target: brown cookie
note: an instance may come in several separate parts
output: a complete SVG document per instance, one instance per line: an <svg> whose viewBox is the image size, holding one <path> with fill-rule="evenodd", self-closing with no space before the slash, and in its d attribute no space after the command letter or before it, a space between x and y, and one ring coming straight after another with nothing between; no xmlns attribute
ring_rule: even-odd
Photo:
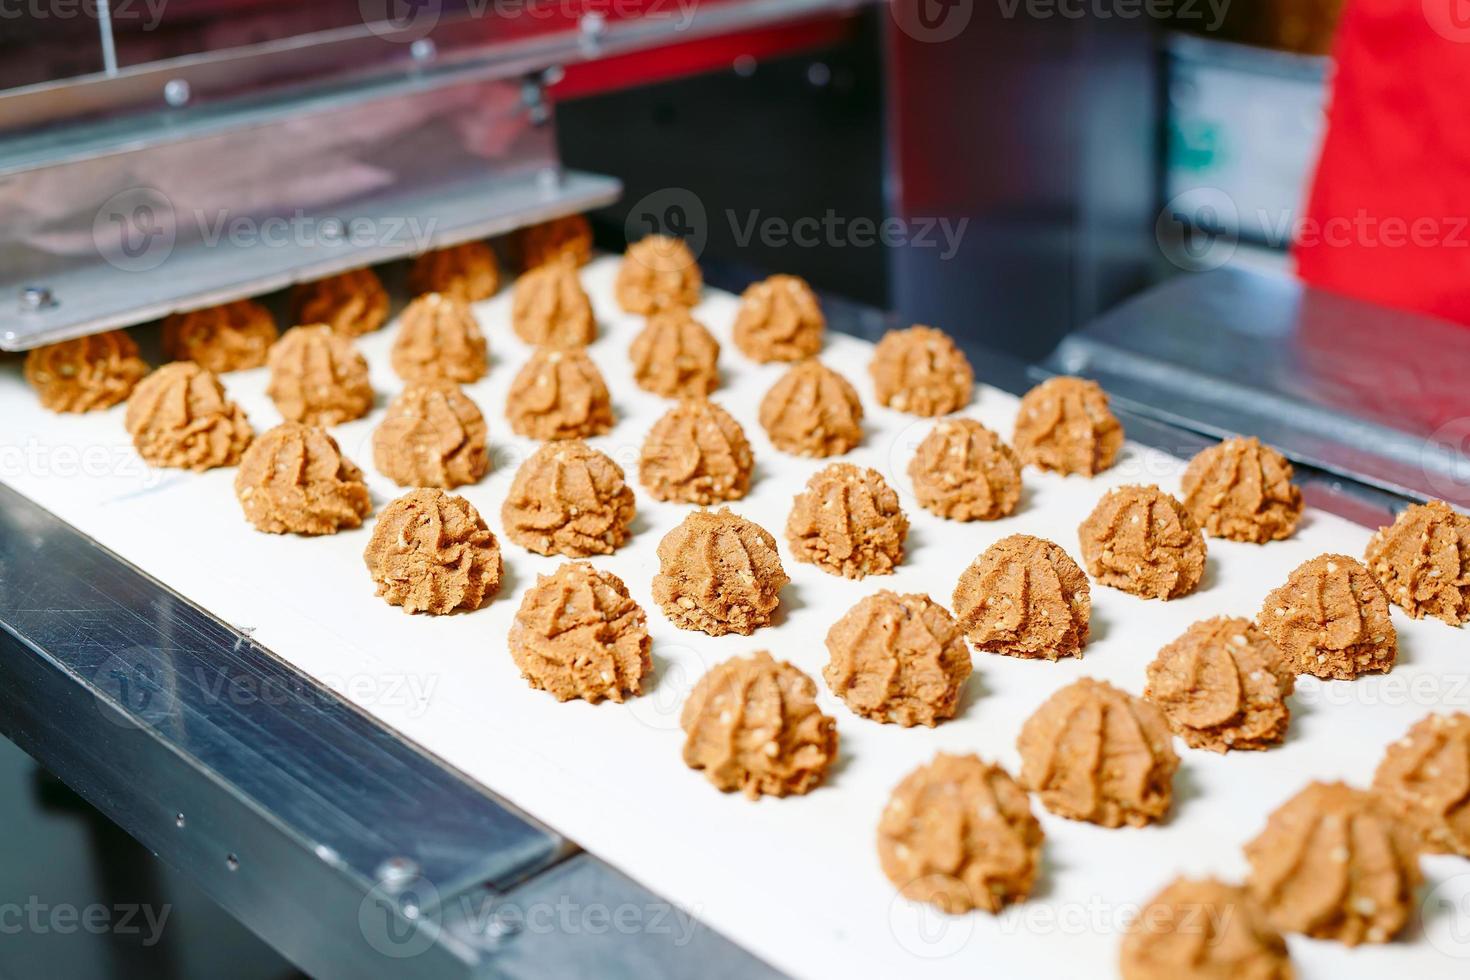
<svg viewBox="0 0 1470 980"><path fill-rule="evenodd" d="M294 323L299 325L324 324L345 337L357 336L380 329L388 319L389 297L376 272L369 268L359 268L320 280L297 285L292 293L291 304Z"/></svg>
<svg viewBox="0 0 1470 980"><path fill-rule="evenodd" d="M515 434L542 441L586 438L607 433L613 426L613 413L609 393L600 371L584 351L542 348L535 351L513 380L507 400L506 415Z"/></svg>
<svg viewBox="0 0 1470 980"><path fill-rule="evenodd" d="M1055 660L1066 657L1081 657L1090 632L1090 588L1083 572L1058 544L1028 535L1012 535L993 544L962 573L952 598L957 621L978 649L1022 658Z"/></svg>
<svg viewBox="0 0 1470 980"><path fill-rule="evenodd" d="M702 275L693 252L682 240L662 235L650 235L629 246L618 271L615 286L615 296L620 307L627 312L647 315L662 309L682 307L691 308L699 303L702 287Z"/></svg>
<svg viewBox="0 0 1470 980"><path fill-rule="evenodd" d="M1075 377L1054 377L1031 389L1021 399L1012 445L1024 462L1045 470L1092 476L1112 466L1122 448L1124 437L1122 426L1110 410L1107 395L1095 382Z"/></svg>
<svg viewBox="0 0 1470 980"><path fill-rule="evenodd" d="M829 573L851 578L891 574L902 561L909 523L900 506L897 495L876 470L843 463L829 465L811 477L802 493L796 495L786 526L787 543L798 561L808 562Z"/></svg>
<svg viewBox="0 0 1470 980"><path fill-rule="evenodd" d="M652 584L653 596L671 622L679 628L702 631L716 637L731 632L749 636L756 629L770 624L783 587L790 581L780 562L774 537L763 528L722 508L718 511L699 510L690 514L661 540L657 552L661 567Z"/></svg>
<svg viewBox="0 0 1470 980"><path fill-rule="evenodd" d="M994 520L1010 515L1020 502L1022 488L1020 459L997 435L973 419L950 419L938 422L921 443L908 467L915 494L922 507L941 517L959 521Z"/></svg>
<svg viewBox="0 0 1470 980"><path fill-rule="evenodd" d="M652 672L651 645L645 615L619 577L580 561L562 564L552 575L539 575L537 582L526 594L511 627L507 641L512 658L532 688L549 692L560 702L578 698L593 703L608 699L619 703L642 692L643 679Z"/></svg>
<svg viewBox="0 0 1470 980"><path fill-rule="evenodd" d="M1295 980L1285 939L1268 921L1265 912L1244 888L1210 879L1177 878L1144 905L1129 927L1121 947L1120 972L1123 980Z"/></svg>
<svg viewBox="0 0 1470 980"><path fill-rule="evenodd" d="M822 674L830 687L856 714L881 722L908 727L920 724L931 727L955 715L963 686L972 671L971 658L962 633L948 611L924 594L898 594L884 589L859 601L831 627L825 640L830 659Z"/></svg>
<svg viewBox="0 0 1470 980"><path fill-rule="evenodd" d="M949 414L969 404L974 394L974 373L969 361L950 336L942 331L928 326L917 325L907 329L888 331L876 346L870 369L879 403L896 410L927 417Z"/></svg>
<svg viewBox="0 0 1470 980"><path fill-rule="evenodd" d="M577 265L584 265L590 260L593 243L592 229L586 217L580 214L570 214L521 229L514 238L516 252L522 272L564 257L572 259Z"/></svg>
<svg viewBox="0 0 1470 980"><path fill-rule="evenodd" d="M228 396L216 376L193 362L180 360L160 367L138 383L128 400L124 423L141 457L151 466L184 468L199 471L238 464L254 433L243 411Z"/></svg>
<svg viewBox="0 0 1470 980"><path fill-rule="evenodd" d="M1365 558L1368 569L1392 602L1417 620L1428 614L1456 627L1470 620L1470 518L1454 510L1445 502L1436 500L1422 505L1411 505L1402 512L1392 526L1379 529L1368 545Z"/></svg>
<svg viewBox="0 0 1470 980"><path fill-rule="evenodd" d="M1470 857L1470 714L1458 712L1451 714L1431 714L1414 724L1404 737L1388 746L1372 782L1387 808L1404 823L1416 830L1428 851Z"/></svg>
<svg viewBox="0 0 1470 980"><path fill-rule="evenodd" d="M1021 785L1038 794L1048 810L1061 816L1113 828L1125 825L1142 826L1161 820L1169 811L1173 798L1172 780L1179 763L1165 717L1156 706L1104 682L1085 677L1053 693L1024 723L1017 744L1022 760Z"/></svg>
<svg viewBox="0 0 1470 980"><path fill-rule="evenodd" d="M1349 556L1328 554L1305 562L1292 572L1285 584L1268 594L1256 622L1284 652L1291 669L1323 678L1352 679L1363 673L1391 671L1397 656L1397 634L1391 620L1387 597L1363 565Z"/></svg>
<svg viewBox="0 0 1470 980"><path fill-rule="evenodd" d="M528 344L562 348L586 347L597 338L597 324L590 301L580 282L577 266L569 257L558 261L544 263L526 272L515 283L512 300L512 327L519 338Z"/></svg>
<svg viewBox="0 0 1470 980"><path fill-rule="evenodd" d="M472 504L437 488L414 489L382 509L363 557L380 595L391 605L401 606L408 613L425 612L436 615L478 608L499 589L502 572L501 552L495 537Z"/></svg>
<svg viewBox="0 0 1470 980"><path fill-rule="evenodd" d="M446 295L468 304L492 297L499 290L500 278L498 262L492 249L484 241L471 241L425 253L416 258L410 269L408 279L409 289L413 294L438 293Z"/></svg>
<svg viewBox="0 0 1470 980"><path fill-rule="evenodd" d="M805 793L819 785L836 756L838 740L835 720L821 712L815 703L816 685L808 676L786 661L777 662L764 650L746 658L733 658L713 667L696 685L682 709L681 724L686 734L683 759L693 769L703 770L710 782L723 792L742 790L749 799Z"/></svg>
<svg viewBox="0 0 1470 980"><path fill-rule="evenodd" d="M893 791L878 826L878 852L884 873L906 898L931 903L955 916L979 909L994 913L1029 896L1036 881L1044 832L1032 812L1029 797L1004 769L972 755L938 754L933 761L911 772Z"/></svg>
<svg viewBox="0 0 1470 980"><path fill-rule="evenodd" d="M1182 636L1163 647L1147 669L1148 685L1143 695L1163 710L1173 730L1190 746L1222 753L1232 749L1264 749L1283 741L1291 715L1286 699L1294 689L1295 675L1280 648L1249 619L1217 617L1194 623Z"/></svg>
<svg viewBox="0 0 1470 980"><path fill-rule="evenodd" d="M172 314L163 321L162 344L166 355L177 360L190 360L217 374L260 367L265 364L270 347L279 336L274 318L267 308L254 300L243 299L208 308Z"/></svg>
<svg viewBox="0 0 1470 980"><path fill-rule="evenodd" d="M720 406L704 398L681 400L656 422L644 442L640 454L639 480L652 497L658 500L708 505L743 498L748 491L754 464L750 445L740 424Z"/></svg>
<svg viewBox="0 0 1470 980"><path fill-rule="evenodd" d="M479 408L453 381L439 380L411 383L389 404L384 418L373 434L374 466L399 486L451 488L478 482L488 470L487 425Z"/></svg>
<svg viewBox="0 0 1470 980"><path fill-rule="evenodd" d="M630 539L629 527L635 515L634 491L625 483L624 471L610 457L578 440L564 440L544 444L519 467L502 508L502 523L510 540L538 554L580 557L611 553Z"/></svg>
<svg viewBox="0 0 1470 980"><path fill-rule="evenodd" d="M270 374L266 392L285 419L313 425L329 426L361 417L371 409L374 397L366 361L348 338L323 325L290 328L271 348L268 359Z"/></svg>
<svg viewBox="0 0 1470 980"><path fill-rule="evenodd" d="M1109 490L1079 528L1080 549L1088 572L1098 582L1144 598L1174 599L1195 591L1203 577L1207 552L1205 538L1191 515L1177 499L1153 486L1128 485Z"/></svg>
<svg viewBox="0 0 1470 980"><path fill-rule="evenodd" d="M1294 530L1302 514L1303 500L1300 489L1292 483L1293 468L1283 455L1253 437L1230 439L1202 451L1192 459L1181 479L1183 503L1207 535L1237 541L1259 543L1287 538Z"/></svg>
<svg viewBox="0 0 1470 980"><path fill-rule="evenodd" d="M1415 893L1421 882L1418 844L1411 830L1397 821L1375 794L1337 783L1313 782L1270 814L1263 831L1243 848L1251 867L1247 886L1277 928L1355 946L1362 942L1381 943L1391 939L1407 925L1416 906Z"/></svg>
<svg viewBox="0 0 1470 980"><path fill-rule="evenodd" d="M685 308L657 312L648 317L646 326L635 338L630 348L634 379L640 388L664 397L704 397L719 386L718 358L721 347L706 328L692 317Z"/></svg>
<svg viewBox="0 0 1470 980"><path fill-rule="evenodd" d="M471 383L483 377L487 370L487 344L474 314L464 302L447 294L430 292L418 296L404 311L390 357L393 368L400 377L409 382L447 380L459 383Z"/></svg>
<svg viewBox="0 0 1470 980"><path fill-rule="evenodd" d="M43 407L51 411L77 413L106 409L126 400L149 369L140 357L137 345L128 334L118 329L32 349L27 353L23 375L37 393Z"/></svg>
<svg viewBox="0 0 1470 980"><path fill-rule="evenodd" d="M822 348L826 322L816 295L802 278L789 275L774 275L748 287L742 295L733 330L734 344L745 356L760 363L776 361L793 362L816 356Z"/></svg>
<svg viewBox="0 0 1470 980"><path fill-rule="evenodd" d="M371 511L371 499L360 469L342 455L336 440L322 429L288 421L260 435L243 454L234 484L236 496L248 521L263 533L315 535L332 534L344 528L357 528Z"/></svg>
<svg viewBox="0 0 1470 980"><path fill-rule="evenodd" d="M815 359L809 359L796 364L777 381L762 400L759 411L759 420L773 443L780 450L800 456L827 457L846 453L862 441L863 408L857 392L847 380Z"/></svg>

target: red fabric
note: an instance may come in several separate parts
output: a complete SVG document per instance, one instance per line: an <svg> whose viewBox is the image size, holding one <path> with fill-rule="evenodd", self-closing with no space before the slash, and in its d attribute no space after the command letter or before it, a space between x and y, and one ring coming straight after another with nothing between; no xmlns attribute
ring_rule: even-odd
<svg viewBox="0 0 1470 980"><path fill-rule="evenodd" d="M1321 157L1295 247L1298 273L1305 282L1382 304L1418 311L1470 325L1470 3L1465 0L1348 0L1336 41L1336 71Z"/></svg>

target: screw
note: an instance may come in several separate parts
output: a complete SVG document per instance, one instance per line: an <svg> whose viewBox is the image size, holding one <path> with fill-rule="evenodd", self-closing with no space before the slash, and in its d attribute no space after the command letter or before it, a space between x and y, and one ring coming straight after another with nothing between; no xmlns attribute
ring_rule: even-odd
<svg viewBox="0 0 1470 980"><path fill-rule="evenodd" d="M23 310L37 311L49 308L57 305L53 292L49 287L38 285L30 285L23 288L21 295L21 306Z"/></svg>
<svg viewBox="0 0 1470 980"><path fill-rule="evenodd" d="M168 81L165 85L163 91L165 101L170 106L177 108L187 105L192 97L192 89L188 80L175 78Z"/></svg>
<svg viewBox="0 0 1470 980"><path fill-rule="evenodd" d="M607 29L606 18L599 12L590 12L583 15L579 20L580 44L584 54L590 55L595 53L600 49L601 40Z"/></svg>
<svg viewBox="0 0 1470 980"><path fill-rule="evenodd" d="M413 42L410 46L410 57L417 62L427 62L433 60L437 55L437 44L430 38L421 38Z"/></svg>

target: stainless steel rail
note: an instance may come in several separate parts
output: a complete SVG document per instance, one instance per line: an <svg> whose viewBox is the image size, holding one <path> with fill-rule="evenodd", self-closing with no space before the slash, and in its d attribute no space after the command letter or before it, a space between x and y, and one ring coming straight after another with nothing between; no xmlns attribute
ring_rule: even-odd
<svg viewBox="0 0 1470 980"><path fill-rule="evenodd" d="M138 571L11 489L0 484L0 731L172 866L187 873L222 906L307 972L320 977L564 976L573 961L588 975L763 977L770 968L653 894L421 751L239 633ZM669 928L595 932L527 928L527 909L569 905L656 909Z"/></svg>

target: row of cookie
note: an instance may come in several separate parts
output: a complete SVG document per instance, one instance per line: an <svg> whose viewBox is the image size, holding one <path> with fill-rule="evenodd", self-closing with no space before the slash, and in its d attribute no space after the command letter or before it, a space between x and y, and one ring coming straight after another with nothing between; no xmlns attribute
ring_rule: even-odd
<svg viewBox="0 0 1470 980"><path fill-rule="evenodd" d="M1020 781L973 757L940 757L897 786L879 825L879 854L885 872L904 893L954 912L999 908L1029 896L1044 835L1029 808L1028 791L1061 816L1111 827L1159 820L1170 808L1172 776L1178 765L1166 718L1188 717L1195 706L1175 701L1183 715L1171 715L1104 682L1085 678L1053 694L1024 724L1017 744L1023 762ZM1281 807L1246 850L1253 867L1250 889L1275 925L1345 942L1384 941L1403 929L1420 878L1416 860L1421 847L1470 854L1470 833L1463 824L1464 776L1470 757L1470 716L1427 718L1388 751L1371 792L1314 783ZM719 663L698 682L681 711L685 762L723 790L777 796L806 792L819 785L837 753L836 721L816 707L814 682L797 668L761 652ZM637 694L651 665L645 618L619 578L584 563L569 563L539 581L523 601L508 639L510 653L530 685L561 698L617 699ZM828 683L860 714L872 714L873 677L851 684L853 677L869 671L901 679L884 690L882 709L896 721L914 708L951 713L970 663L957 629L927 597L879 593L860 602L829 633ZM910 647L938 645L946 671L947 707L928 696L933 678L916 677L919 655L911 648L908 665L882 663L882 649L899 661L905 633ZM1220 620L1199 624L1176 644L1237 646L1249 623ZM1303 889L1326 869L1344 864L1351 886L1332 895L1326 906L1303 898ZM1127 955L1149 957L1138 940ZM665 573L673 550L660 548Z"/></svg>
<svg viewBox="0 0 1470 980"><path fill-rule="evenodd" d="M1386 942L1405 931L1423 878L1419 863L1422 853L1470 854L1470 827L1465 824L1466 763L1470 763L1470 714L1429 715L1386 750L1370 789L1313 781L1274 810L1259 833L1243 847L1250 869L1243 886L1212 880L1176 879L1142 907L1129 925L1119 953L1123 980L1156 980L1172 976L1293 976L1283 932L1296 932L1351 945ZM1037 789L1038 766L1042 775L1069 757L1094 753L1097 732L1136 726L1141 738L1157 738L1124 695L1105 687L1070 698L1073 738L1048 748L1047 739L1068 736L1054 726L1060 693L1035 713L1021 733L1022 772L1020 779L974 755L941 755L910 773L895 788L878 822L879 865L894 884L908 898L931 903L953 915L980 909L993 912L1031 897L1045 836L1026 793ZM1138 780L1128 765L1131 755L1072 758L1070 777L1111 772L1114 785ZM1047 808L1064 815L1044 788L1039 793Z"/></svg>
<svg viewBox="0 0 1470 980"><path fill-rule="evenodd" d="M60 412L82 412L103 409L124 401L148 370L131 338L119 330L40 348L27 357L26 372L46 408ZM163 323L162 341L165 354L173 359L192 361L216 374L263 366L279 332L268 308L253 300L242 300L169 316ZM294 287L289 302L293 323L328 325L334 332L350 337L377 330L388 320L389 294L373 269L358 269ZM499 289L500 275L494 252L484 242L471 242L427 253L415 259L407 278L413 294L438 293L464 304L488 297ZM558 260L584 264L590 256L591 233L584 217L576 215L521 230L513 240L513 249L527 270Z"/></svg>

